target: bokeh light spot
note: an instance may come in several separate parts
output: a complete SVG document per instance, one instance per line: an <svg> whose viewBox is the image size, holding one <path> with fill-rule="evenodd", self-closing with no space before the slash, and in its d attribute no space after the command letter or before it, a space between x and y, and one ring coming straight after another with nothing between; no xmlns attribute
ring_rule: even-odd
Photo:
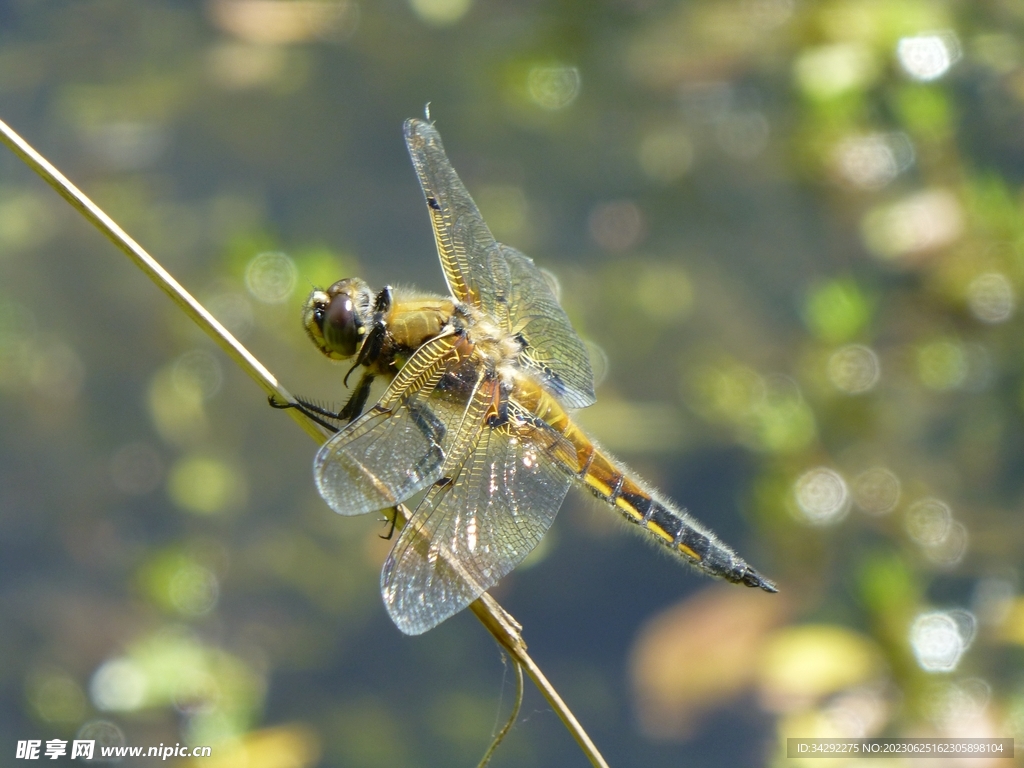
<svg viewBox="0 0 1024 768"><path fill-rule="evenodd" d="M777 375L768 378L765 383L765 397L747 414L736 414L744 430L743 437L757 449L773 453L789 453L802 450L814 439L817 429L813 411L804 399L798 385L789 377Z"/></svg>
<svg viewBox="0 0 1024 768"><path fill-rule="evenodd" d="M240 339L246 337L254 325L255 319L251 303L245 295L238 291L227 289L218 289L206 295L204 303L209 311L230 331Z"/></svg>
<svg viewBox="0 0 1024 768"><path fill-rule="evenodd" d="M961 562L968 549L969 537L967 528L961 522L953 520L951 524L947 535L936 544L924 547L924 553L927 559L936 565L946 569L953 568Z"/></svg>
<svg viewBox="0 0 1024 768"><path fill-rule="evenodd" d="M989 730L982 721L992 697L992 689L988 682L983 679L975 677L953 683L941 684L932 690L928 698L930 719L938 726L947 731L954 728L958 734L967 735L968 729L972 730L980 725L985 731Z"/></svg>
<svg viewBox="0 0 1024 768"><path fill-rule="evenodd" d="M875 79L879 71L878 62L868 47L854 43L840 43L807 50L798 57L794 66L796 80L802 91L809 96L820 99L831 98L852 90L863 88Z"/></svg>
<svg viewBox="0 0 1024 768"><path fill-rule="evenodd" d="M292 259L282 252L264 252L254 257L247 266L245 272L245 284L250 294L259 301L268 304L276 304L283 303L291 296L297 281L298 271Z"/></svg>
<svg viewBox="0 0 1024 768"><path fill-rule="evenodd" d="M210 19L218 29L245 41L265 45L279 45L319 39L343 39L354 31L359 17L357 3L346 0L212 0L208 5Z"/></svg>
<svg viewBox="0 0 1024 768"><path fill-rule="evenodd" d="M187 616L198 617L210 612L216 604L219 596L219 584L214 572L194 562L184 562L173 574L168 585L168 594L170 601L179 612Z"/></svg>
<svg viewBox="0 0 1024 768"><path fill-rule="evenodd" d="M846 279L837 279L814 287L808 292L804 312L804 319L809 329L818 338L829 343L840 343L849 339L861 331L869 322L872 310L871 302L854 280Z"/></svg>
<svg viewBox="0 0 1024 768"><path fill-rule="evenodd" d="M854 503L864 512L874 515L882 515L891 512L899 502L900 496L900 482L896 475L891 471L883 467L876 467L864 471L855 478L852 484L852 494Z"/></svg>
<svg viewBox="0 0 1024 768"><path fill-rule="evenodd" d="M180 459L171 469L168 481L168 490L173 501L182 509L199 514L215 514L238 505L243 501L245 493L244 481L236 471L224 462L218 459L204 456L192 455Z"/></svg>
<svg viewBox="0 0 1024 768"><path fill-rule="evenodd" d="M844 517L849 509L850 496L846 482L837 471L824 467L819 467L802 474L795 483L794 490L797 506L806 522L822 526L836 523Z"/></svg>
<svg viewBox="0 0 1024 768"><path fill-rule="evenodd" d="M875 133L870 135L846 137L833 149L832 160L835 171L841 180L856 188L867 190L876 190L885 186L913 164L915 155L912 143L905 133Z"/></svg>
<svg viewBox="0 0 1024 768"><path fill-rule="evenodd" d="M899 62L906 73L915 80L924 81L934 80L944 75L960 57L961 51L958 39L951 31L942 33L905 37L899 40L896 51Z"/></svg>
<svg viewBox="0 0 1024 768"><path fill-rule="evenodd" d="M50 668L41 668L30 673L27 683L27 698L41 719L53 723L77 723L85 715L87 703L85 695L75 680L61 670Z"/></svg>
<svg viewBox="0 0 1024 768"><path fill-rule="evenodd" d="M771 637L761 655L759 675L763 698L772 710L781 711L804 707L818 698L871 680L881 673L882 659L877 647L869 638L840 626L822 624L788 627L780 630Z"/></svg>
<svg viewBox="0 0 1024 768"><path fill-rule="evenodd" d="M554 65L532 67L527 76L527 92L534 103L544 109L553 111L568 107L577 97L581 87L581 77L577 67Z"/></svg>
<svg viewBox="0 0 1024 768"><path fill-rule="evenodd" d="M921 586L918 570L913 568L904 555L890 552L886 554L876 554L867 556L857 570L857 584L859 595L865 605L875 612L895 612L902 616L920 601Z"/></svg>
<svg viewBox="0 0 1024 768"><path fill-rule="evenodd" d="M82 725L74 738L82 740L90 740L95 742L94 755L101 754L101 747L120 747L126 744L125 736L119 727L110 721L102 720L92 720Z"/></svg>
<svg viewBox="0 0 1024 768"><path fill-rule="evenodd" d="M687 393L692 395L693 407L707 420L724 422L738 421L749 415L757 405L763 403L766 395L766 384L755 370L731 360L726 360L716 365L708 364L697 366L687 378Z"/></svg>
<svg viewBox="0 0 1024 768"><path fill-rule="evenodd" d="M458 22L472 7L473 0L409 0L411 8L420 19L429 24L438 27L449 26Z"/></svg>
<svg viewBox="0 0 1024 768"><path fill-rule="evenodd" d="M319 736L313 728L299 724L287 724L248 732L238 739L232 739L217 748L216 757L204 761L211 768L309 768L319 765L322 750ZM411 761L398 756L402 749L392 746L381 748L378 740L368 751L356 751L358 755L370 754L390 765L408 765ZM378 730L362 729L362 733L370 743L374 737L387 741L392 734L382 733ZM356 765L363 761L358 759L346 764ZM345 739L346 747L351 742Z"/></svg>
<svg viewBox="0 0 1024 768"><path fill-rule="evenodd" d="M220 361L206 350L199 349L187 352L182 355L173 363L172 372L172 378L175 388L186 397L192 396L196 392L203 400L209 400L219 392L223 381L223 376Z"/></svg>
<svg viewBox="0 0 1024 768"><path fill-rule="evenodd" d="M889 259L915 257L949 245L960 237L964 228L964 216L960 203L952 192L941 188L918 193L893 204L874 209L866 214L862 223L862 233L867 248L878 256Z"/></svg>
<svg viewBox="0 0 1024 768"><path fill-rule="evenodd" d="M785 600L751 600L751 591L707 587L648 619L634 639L629 669L639 723L644 732L658 739L682 739L697 733L704 714L718 709L748 688L758 671L760 651L774 627L783 621L789 609Z"/></svg>
<svg viewBox="0 0 1024 768"><path fill-rule="evenodd" d="M161 552L148 559L139 571L138 580L139 584L150 599L162 608L172 613L190 617L197 617L209 613L217 603L220 591L219 581L213 570L204 564L210 557L218 554L216 550L195 546L195 554L175 548Z"/></svg>
<svg viewBox="0 0 1024 768"><path fill-rule="evenodd" d="M826 704L819 712L824 721L823 725L827 730L827 736L845 738L865 738L879 733L889 721L893 707L887 696L886 685L876 682L872 682L840 693ZM826 737L826 733L821 733L819 737Z"/></svg>
<svg viewBox="0 0 1024 768"><path fill-rule="evenodd" d="M842 347L830 356L827 366L827 375L832 384L842 392L852 395L861 394L873 389L879 380L881 372L880 362L876 353L870 347L854 344Z"/></svg>
<svg viewBox="0 0 1024 768"><path fill-rule="evenodd" d="M966 611L936 611L919 615L912 624L909 634L909 641L919 665L927 672L950 672L956 668L962 655L968 648L973 640L976 623L974 616Z"/></svg>
<svg viewBox="0 0 1024 768"><path fill-rule="evenodd" d="M983 322L992 324L1004 322L1012 316L1015 310L1016 300L1014 289L1008 278L1002 273L992 272L980 275L972 280L967 289L967 301L969 309L974 316Z"/></svg>
<svg viewBox="0 0 1024 768"><path fill-rule="evenodd" d="M952 511L946 503L936 498L926 498L915 502L907 511L905 523L908 534L919 544L926 547L934 547L945 541L950 532L952 524Z"/></svg>
<svg viewBox="0 0 1024 768"><path fill-rule="evenodd" d="M204 435L207 424L201 389L192 382L174 376L174 366L169 364L155 374L150 384L148 395L148 402L151 418L161 437L169 442L177 444L186 443Z"/></svg>
<svg viewBox="0 0 1024 768"><path fill-rule="evenodd" d="M138 664L128 658L116 658L103 663L93 675L90 685L90 697L94 705L101 711L132 711L141 708L145 702L147 683L145 673Z"/></svg>

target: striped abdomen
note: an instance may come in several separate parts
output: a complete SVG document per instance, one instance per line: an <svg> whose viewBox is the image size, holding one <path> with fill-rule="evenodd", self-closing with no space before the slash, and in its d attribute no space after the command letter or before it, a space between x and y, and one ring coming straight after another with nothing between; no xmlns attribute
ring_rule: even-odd
<svg viewBox="0 0 1024 768"><path fill-rule="evenodd" d="M569 441L575 450L575 460L566 461L569 470L595 495L611 504L630 522L638 525L654 536L657 541L682 557L688 562L708 574L771 592L778 591L773 583L759 574L730 548L688 514L680 510L631 475L628 469L603 452L573 421L557 401L538 387L526 387L527 392L517 389L517 399Z"/></svg>
<svg viewBox="0 0 1024 768"><path fill-rule="evenodd" d="M774 584L759 574L731 549L689 515L665 500L628 475L628 470L598 449L581 430L575 428L580 440L574 440L578 454L589 456L577 474L581 481L597 496L615 506L629 522L637 524L653 535L657 541L680 555L693 565L709 574L752 587L759 587L770 592L777 591Z"/></svg>

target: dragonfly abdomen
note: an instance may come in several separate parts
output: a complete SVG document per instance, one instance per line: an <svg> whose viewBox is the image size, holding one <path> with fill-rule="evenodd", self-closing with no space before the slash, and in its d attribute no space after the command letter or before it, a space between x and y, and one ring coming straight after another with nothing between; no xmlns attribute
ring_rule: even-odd
<svg viewBox="0 0 1024 768"><path fill-rule="evenodd" d="M581 438L589 445L589 453L577 476L592 493L615 507L628 522L638 525L653 536L655 540L694 566L710 575L771 592L778 591L773 583L762 576L730 548L686 513L660 497L630 475L629 471L599 449L577 429L577 441ZM587 446L577 445L578 449L582 448L586 451Z"/></svg>
<svg viewBox="0 0 1024 768"><path fill-rule="evenodd" d="M648 488L627 469L602 450L574 423L569 414L558 401L532 380L525 377L516 382L513 397L523 411L532 415L564 439L557 452L557 460L594 494L615 507L627 521L641 527L658 541L693 566L710 575L770 592L778 591L773 583L762 576L729 547L689 515Z"/></svg>

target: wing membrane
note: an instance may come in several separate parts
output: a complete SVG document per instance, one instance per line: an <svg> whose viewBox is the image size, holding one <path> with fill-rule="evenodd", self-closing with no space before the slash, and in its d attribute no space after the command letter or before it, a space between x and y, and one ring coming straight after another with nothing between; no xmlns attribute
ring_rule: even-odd
<svg viewBox="0 0 1024 768"><path fill-rule="evenodd" d="M549 391L556 395L569 407L580 408L593 404L595 400L593 375L588 354L582 341L575 331L547 281L531 259L510 246L499 245L509 270L511 291L509 305L512 320L511 333L522 335L528 346L521 360L525 368L531 369Z"/></svg>
<svg viewBox="0 0 1024 768"><path fill-rule="evenodd" d="M454 336L441 336L423 345L395 377L379 402L365 414L320 447L314 462L314 476L320 494L336 512L346 515L356 515L393 506L432 484L439 478L451 433L457 432L466 405L453 400L433 397L453 357Z"/></svg>
<svg viewBox="0 0 1024 768"><path fill-rule="evenodd" d="M463 442L457 437L441 475L451 481L436 484L416 509L385 564L382 574L382 592L389 614L399 628L407 634L422 634L467 606L523 560L548 530L572 482L557 457L573 453L568 441L543 423L524 421L492 429L483 421L492 393L483 388L463 420L465 454L457 456L455 446Z"/></svg>
<svg viewBox="0 0 1024 768"><path fill-rule="evenodd" d="M457 299L483 309L507 331L522 334L530 346L523 364L540 378L545 387L571 407L584 407L594 402L593 376L586 350L550 287L529 257L514 249L496 242L471 197L447 158L439 135L432 125L418 120L408 120L405 125L406 142L428 204L438 250L448 286Z"/></svg>
<svg viewBox="0 0 1024 768"><path fill-rule="evenodd" d="M507 314L503 306L509 285L509 274L497 244L472 198L449 162L437 131L428 123L415 119L406 121L404 130L407 146L427 202L442 267L450 290L458 300L485 310L501 322Z"/></svg>

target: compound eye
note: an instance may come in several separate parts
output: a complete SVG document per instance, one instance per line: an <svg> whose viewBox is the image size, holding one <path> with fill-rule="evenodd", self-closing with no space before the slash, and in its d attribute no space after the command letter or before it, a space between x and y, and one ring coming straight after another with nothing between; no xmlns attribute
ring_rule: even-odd
<svg viewBox="0 0 1024 768"><path fill-rule="evenodd" d="M314 310L325 341L333 350L344 357L350 357L355 354L362 336L363 324L350 296L343 293L335 296L325 308Z"/></svg>

